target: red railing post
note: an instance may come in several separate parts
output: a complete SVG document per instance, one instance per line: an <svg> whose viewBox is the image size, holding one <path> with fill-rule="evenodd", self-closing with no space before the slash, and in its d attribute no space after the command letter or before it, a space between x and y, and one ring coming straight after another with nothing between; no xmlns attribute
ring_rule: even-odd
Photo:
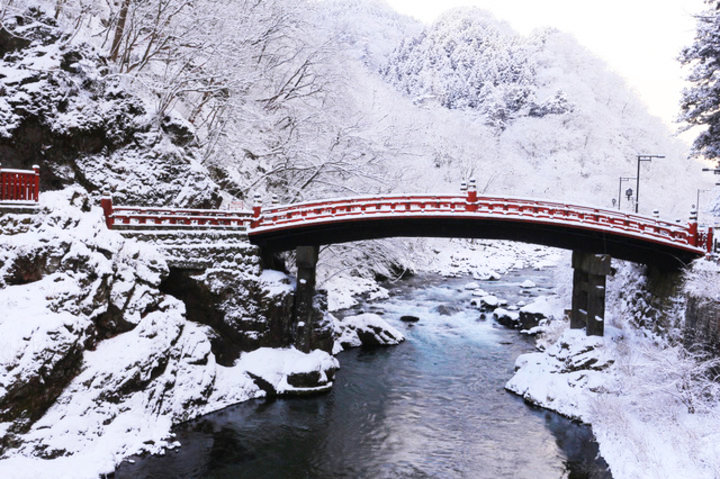
<svg viewBox="0 0 720 479"><path fill-rule="evenodd" d="M476 183L475 179L470 179L469 182L467 196L467 211L473 212L477 211L478 206L477 205L477 190Z"/></svg>
<svg viewBox="0 0 720 479"><path fill-rule="evenodd" d="M690 213L689 226L688 224L689 236L689 241L692 246L698 246L698 218L697 211L693 208Z"/></svg>
<svg viewBox="0 0 720 479"><path fill-rule="evenodd" d="M34 177L34 198L37 203L39 201L39 197L40 175L40 170L39 165L33 165Z"/></svg>
<svg viewBox="0 0 720 479"><path fill-rule="evenodd" d="M262 209L262 205L261 198L259 194L255 194L253 204L253 219L251 222L251 227L255 227L259 226L261 213Z"/></svg>
<svg viewBox="0 0 720 479"><path fill-rule="evenodd" d="M112 198L109 192L104 192L101 198L101 206L103 210L106 222L107 229L112 229L114 222L113 213Z"/></svg>

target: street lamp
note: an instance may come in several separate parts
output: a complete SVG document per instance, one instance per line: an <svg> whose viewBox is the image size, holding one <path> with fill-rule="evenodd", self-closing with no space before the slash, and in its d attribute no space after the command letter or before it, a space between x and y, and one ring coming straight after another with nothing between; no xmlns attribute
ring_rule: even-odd
<svg viewBox="0 0 720 479"><path fill-rule="evenodd" d="M617 203L618 209L619 210L621 209L621 205L622 187L623 182L628 181L634 180L637 178L633 177L619 177L619 186Z"/></svg>
<svg viewBox="0 0 720 479"><path fill-rule="evenodd" d="M635 205L635 212L638 213L639 203L639 189L640 167L640 163L643 161L650 161L653 159L660 159L666 157L663 155L637 155L637 168L636 185L635 196L636 200Z"/></svg>

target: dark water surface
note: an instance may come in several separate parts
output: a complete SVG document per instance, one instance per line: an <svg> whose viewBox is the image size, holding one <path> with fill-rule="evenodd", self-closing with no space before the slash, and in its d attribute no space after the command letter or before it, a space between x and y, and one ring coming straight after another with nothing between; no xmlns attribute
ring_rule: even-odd
<svg viewBox="0 0 720 479"><path fill-rule="evenodd" d="M136 464L124 463L115 474L119 478L575 478L610 478L603 460L597 458L597 447L589 427L578 425L556 414L531 407L502 388L512 374L515 357L533 349L531 340L494 324L492 320L479 320L480 313L469 305L471 293L461 287L470 279L449 280L425 275L391 285L391 298L362 306L366 311L382 310L384 317L406 334L407 342L395 347L372 350L351 350L338 355L341 365L332 392L314 398L249 401L177 427L176 433L182 447L163 456L137 459ZM482 288L513 303L530 300L518 285L527 278L545 287L551 282L546 272L523 271L508 274L500 281L481 283ZM403 313L419 316L421 321L411 326L397 321ZM549 293L537 287L532 295Z"/></svg>

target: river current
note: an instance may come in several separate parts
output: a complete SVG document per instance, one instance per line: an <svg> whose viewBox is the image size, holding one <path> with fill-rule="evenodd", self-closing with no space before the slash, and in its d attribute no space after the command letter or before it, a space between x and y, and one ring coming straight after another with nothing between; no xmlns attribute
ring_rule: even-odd
<svg viewBox="0 0 720 479"><path fill-rule="evenodd" d="M589 427L575 423L549 411L531 407L502 387L512 375L515 357L533 349L533 340L484 318L470 303L472 296L463 286L472 279L421 275L389 285L390 298L366 304L342 314L354 314L360 310L380 313L408 338L399 346L368 350L350 350L337 355L341 364L332 392L316 397L249 401L181 425L175 430L182 447L163 456L146 457L120 466L116 478L529 478L611 478ZM482 289L516 304L540 294L550 294L551 276L548 272L524 270L509 273L499 281L480 281ZM414 324L399 322L399 316L410 314L421 318ZM519 285L528 278L538 285L535 289L522 289Z"/></svg>

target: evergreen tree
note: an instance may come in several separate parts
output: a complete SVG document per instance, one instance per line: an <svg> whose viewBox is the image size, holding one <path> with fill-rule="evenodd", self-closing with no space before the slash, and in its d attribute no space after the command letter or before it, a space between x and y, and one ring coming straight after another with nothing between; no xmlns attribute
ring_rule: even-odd
<svg viewBox="0 0 720 479"><path fill-rule="evenodd" d="M683 49L679 58L680 62L691 69L687 78L693 85L684 90L681 101L681 110L680 121L687 122L687 129L697 125L706 127L695 140L693 146L693 154L720 162L720 0L706 0L707 8L697 18L697 29L695 39L692 45Z"/></svg>

